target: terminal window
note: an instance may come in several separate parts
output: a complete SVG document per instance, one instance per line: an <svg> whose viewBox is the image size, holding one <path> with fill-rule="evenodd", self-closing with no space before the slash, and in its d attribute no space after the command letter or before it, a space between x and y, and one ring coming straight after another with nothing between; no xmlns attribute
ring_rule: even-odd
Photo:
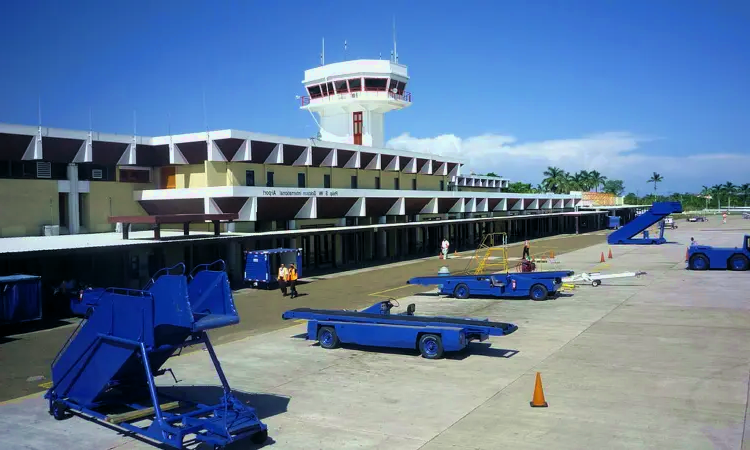
<svg viewBox="0 0 750 450"><path fill-rule="evenodd" d="M417 190L417 182L416 178L411 180L412 182L412 190Z"/></svg>
<svg viewBox="0 0 750 450"><path fill-rule="evenodd" d="M306 186L305 173L298 173L298 187L301 188L305 188Z"/></svg>
<svg viewBox="0 0 750 450"><path fill-rule="evenodd" d="M439 183L439 187L440 191L444 191L445 189L445 184L444 180L440 180Z"/></svg>
<svg viewBox="0 0 750 450"><path fill-rule="evenodd" d="M255 186L255 175L254 170L246 170L246 174L245 185L248 186Z"/></svg>
<svg viewBox="0 0 750 450"><path fill-rule="evenodd" d="M400 180L399 178L395 178L394 181L394 188L395 190L399 190L400 188Z"/></svg>
<svg viewBox="0 0 750 450"><path fill-rule="evenodd" d="M381 181L380 177L375 177L375 188L377 189L381 189Z"/></svg>
<svg viewBox="0 0 750 450"><path fill-rule="evenodd" d="M274 172L269 171L268 173L267 171L266 183L266 187L274 187Z"/></svg>
<svg viewBox="0 0 750 450"><path fill-rule="evenodd" d="M324 180L323 178L324 184L324 188L329 189L331 188L331 175L329 174L324 174Z"/></svg>
<svg viewBox="0 0 750 450"><path fill-rule="evenodd" d="M355 174L355 176L351 176L351 188L353 189L357 189L358 185L358 178Z"/></svg>

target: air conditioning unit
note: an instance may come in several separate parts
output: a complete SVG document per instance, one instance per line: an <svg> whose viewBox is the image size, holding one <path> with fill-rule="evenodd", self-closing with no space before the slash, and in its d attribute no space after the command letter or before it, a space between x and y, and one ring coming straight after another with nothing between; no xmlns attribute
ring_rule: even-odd
<svg viewBox="0 0 750 450"><path fill-rule="evenodd" d="M92 179L102 179L103 177L103 173L102 169L92 169L91 173Z"/></svg>
<svg viewBox="0 0 750 450"><path fill-rule="evenodd" d="M60 234L60 226L58 225L47 225L43 226L43 235L46 236L59 236Z"/></svg>

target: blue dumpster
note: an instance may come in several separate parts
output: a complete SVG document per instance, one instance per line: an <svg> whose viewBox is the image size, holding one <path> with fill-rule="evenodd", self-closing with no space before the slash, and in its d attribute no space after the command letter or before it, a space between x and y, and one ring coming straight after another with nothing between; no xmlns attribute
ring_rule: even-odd
<svg viewBox="0 0 750 450"><path fill-rule="evenodd" d="M252 283L254 287L262 287L268 289L278 287L277 274L279 266L283 263L287 268L291 264L295 264L298 272L298 277L302 278L302 249L282 248L270 249L245 252L245 269L244 278L246 282Z"/></svg>
<svg viewBox="0 0 750 450"><path fill-rule="evenodd" d="M32 275L20 275L13 275L0 277L0 324L13 324L42 319L42 300L41 277Z"/></svg>

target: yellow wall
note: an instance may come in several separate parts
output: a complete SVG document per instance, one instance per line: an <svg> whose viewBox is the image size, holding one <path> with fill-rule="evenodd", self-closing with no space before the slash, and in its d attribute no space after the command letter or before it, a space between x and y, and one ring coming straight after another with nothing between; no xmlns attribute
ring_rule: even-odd
<svg viewBox="0 0 750 450"><path fill-rule="evenodd" d="M206 187L207 186L213 187L216 186L227 186L227 181L228 163L226 162L205 161Z"/></svg>
<svg viewBox="0 0 750 450"><path fill-rule="evenodd" d="M148 184L133 183L99 182L91 181L90 186L90 193L84 195L84 204L82 204L83 221L81 225L89 232L109 232L114 231L116 225L108 223L108 216L138 216L147 215L139 203L134 200L134 191L143 190L153 188Z"/></svg>
<svg viewBox="0 0 750 450"><path fill-rule="evenodd" d="M274 187L298 187L298 173L305 173L306 187L317 188L324 188L324 175L331 175L331 189L351 189L351 177L357 175L358 189L376 189L376 177L380 177L381 189L390 190L394 189L394 180L400 177L400 189L405 190L412 190L412 180L417 178L417 190L430 190L439 191L441 179L447 187L447 177L416 174L406 174L398 172L340 168L269 165L237 162L223 163L216 163L206 162L206 171L209 186L219 186L226 170L226 185L235 186L244 186L246 170L254 170L256 186L266 186L266 172L274 172ZM180 168L178 168L178 187L182 187L180 183ZM220 174L214 177L214 170ZM200 187L192 184L188 187Z"/></svg>
<svg viewBox="0 0 750 450"><path fill-rule="evenodd" d="M206 166L203 164L197 165L176 165L176 188L195 188L206 187L207 179Z"/></svg>
<svg viewBox="0 0 750 450"><path fill-rule="evenodd" d="M58 181L52 180L28 180L0 179L0 237L33 236L42 236L44 225L59 225Z"/></svg>

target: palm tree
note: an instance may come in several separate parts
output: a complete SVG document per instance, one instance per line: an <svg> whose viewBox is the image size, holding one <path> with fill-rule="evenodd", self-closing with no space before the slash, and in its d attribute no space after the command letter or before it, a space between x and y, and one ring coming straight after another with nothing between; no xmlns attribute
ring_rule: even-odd
<svg viewBox="0 0 750 450"><path fill-rule="evenodd" d="M732 196L736 195L738 188L739 187L735 185L731 182L728 182L723 185L723 188L726 193L728 201L728 206L731 207L731 202Z"/></svg>
<svg viewBox="0 0 750 450"><path fill-rule="evenodd" d="M654 195L655 195L657 188L657 183L659 183L663 181L663 176L657 173L658 172L653 172L653 174L649 180L646 182L653 183L654 183Z"/></svg>
<svg viewBox="0 0 750 450"><path fill-rule="evenodd" d="M556 193L560 193L564 187L566 180L566 173L562 169L555 167L547 167L549 168L542 173L545 177L542 181L541 185L543 186L545 190L550 191Z"/></svg>
<svg viewBox="0 0 750 450"><path fill-rule="evenodd" d="M608 178L604 176L597 171L594 170L589 173L590 180L592 187L596 190L594 191L598 192L599 187L605 183L607 179Z"/></svg>
<svg viewBox="0 0 750 450"><path fill-rule="evenodd" d="M744 206L747 206L748 198L749 196L750 198L750 184L746 183L741 185L738 189L738 190L742 197L744 201Z"/></svg>
<svg viewBox="0 0 750 450"><path fill-rule="evenodd" d="M723 192L723 185L713 185L711 188L712 195L716 197L717 199L717 208L720 209L721 199L720 197Z"/></svg>

